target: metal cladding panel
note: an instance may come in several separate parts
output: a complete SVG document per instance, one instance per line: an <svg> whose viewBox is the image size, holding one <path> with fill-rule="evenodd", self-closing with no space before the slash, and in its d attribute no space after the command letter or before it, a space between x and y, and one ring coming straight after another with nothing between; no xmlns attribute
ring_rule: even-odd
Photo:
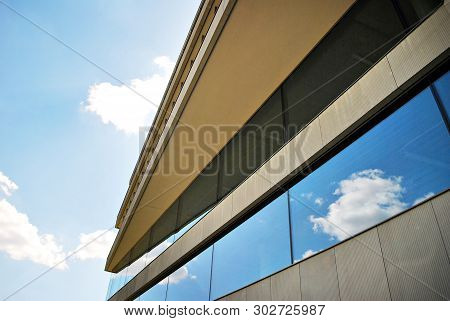
<svg viewBox="0 0 450 321"><path fill-rule="evenodd" d="M264 279L251 285L246 288L247 293L246 300L249 301L270 301L271 299L271 285L270 278L266 278Z"/></svg>
<svg viewBox="0 0 450 321"><path fill-rule="evenodd" d="M244 288L229 295L225 297L226 301L246 301L247 299L247 290L248 289Z"/></svg>
<svg viewBox="0 0 450 321"><path fill-rule="evenodd" d="M450 42L450 15L445 6L442 6L430 17L425 21L405 39L387 55L390 64L397 83L400 86L431 62L442 53L449 48Z"/></svg>
<svg viewBox="0 0 450 321"><path fill-rule="evenodd" d="M316 118L307 126L295 136L292 139L285 147L288 151L287 156L287 162L290 173L296 170L301 166L308 167L308 164L313 160L311 159L323 146L321 127L319 119L320 118Z"/></svg>
<svg viewBox="0 0 450 321"><path fill-rule="evenodd" d="M447 191L446 193L435 198L431 201L440 230L449 258L450 260L450 191Z"/></svg>
<svg viewBox="0 0 450 321"><path fill-rule="evenodd" d="M371 300L375 301L386 300L390 300L390 296L386 273L382 256L380 245L376 228L374 228L335 247L336 263L337 267L341 300Z"/></svg>
<svg viewBox="0 0 450 321"><path fill-rule="evenodd" d="M299 264L295 265L275 274L270 277L271 285L271 299L274 301L296 301L301 300L300 277Z"/></svg>
<svg viewBox="0 0 450 321"><path fill-rule="evenodd" d="M300 270L300 276L302 300L311 301L317 301L315 300L324 301L333 300L335 301L340 300L335 257L334 248L330 249L303 261L299 264Z"/></svg>
<svg viewBox="0 0 450 321"><path fill-rule="evenodd" d="M197 221L188 231L191 233L186 233L180 237L184 237L184 239L182 243L182 248L184 253L186 253L191 250L201 242L202 242L203 238L202 236L204 227L203 229L204 221L202 220ZM177 260L178 258L176 254L173 254L172 260L173 262Z"/></svg>
<svg viewBox="0 0 450 321"><path fill-rule="evenodd" d="M450 296L450 264L431 204L431 202L427 202L383 224L378 227L380 242L385 262L388 279L392 300L448 300Z"/></svg>
<svg viewBox="0 0 450 321"><path fill-rule="evenodd" d="M387 59L383 58L360 79L325 110L319 117L324 144L327 144L340 135L351 126L393 92L397 87L395 80L388 63Z"/></svg>

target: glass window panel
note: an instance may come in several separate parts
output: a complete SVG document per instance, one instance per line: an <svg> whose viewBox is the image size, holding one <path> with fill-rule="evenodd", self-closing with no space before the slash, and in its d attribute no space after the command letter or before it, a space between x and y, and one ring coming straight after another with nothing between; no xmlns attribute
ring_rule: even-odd
<svg viewBox="0 0 450 321"><path fill-rule="evenodd" d="M165 301L166 297L168 281L168 278L166 278L145 292L140 296L140 301Z"/></svg>
<svg viewBox="0 0 450 321"><path fill-rule="evenodd" d="M220 194L221 198L227 194L243 181L247 177L251 174L282 146L284 142L284 130L282 116L282 110L280 90L277 90L263 105L225 147L220 154L220 172L222 184Z"/></svg>
<svg viewBox="0 0 450 321"><path fill-rule="evenodd" d="M180 300L184 301L197 300L209 300L210 282L211 270L212 252L213 250L211 246L179 269L169 276L167 295L167 300L173 301Z"/></svg>
<svg viewBox="0 0 450 321"><path fill-rule="evenodd" d="M448 72L444 75L434 83L434 85L438 93L440 99L445 109L448 118L450 115L450 72Z"/></svg>
<svg viewBox="0 0 450 321"><path fill-rule="evenodd" d="M217 158L212 161L182 194L180 198L181 206L179 214L177 228L182 227L194 218L198 216L217 201L218 168L217 170L218 163Z"/></svg>
<svg viewBox="0 0 450 321"><path fill-rule="evenodd" d="M430 89L427 88L401 108L297 184L289 190L292 221L294 259L298 260L333 245L338 242L396 214L433 195L442 191L450 186L450 138Z"/></svg>
<svg viewBox="0 0 450 321"><path fill-rule="evenodd" d="M442 4L444 0L395 0L398 4L398 5L401 10L406 23L408 26L412 26L425 17L436 8Z"/></svg>
<svg viewBox="0 0 450 321"><path fill-rule="evenodd" d="M145 267L149 264L155 259L170 246L174 243L175 239L175 235L171 235L173 236L170 236L159 244L159 245L154 248L146 254L144 261Z"/></svg>
<svg viewBox="0 0 450 321"><path fill-rule="evenodd" d="M151 237L150 248L157 244L162 240L166 239L171 236L174 232L176 228L178 208L179 201L177 200L166 210L151 228Z"/></svg>
<svg viewBox="0 0 450 321"><path fill-rule="evenodd" d="M142 256L137 260L128 266L126 274L127 274L127 282L136 276L145 266L146 262L146 258L147 254L145 254Z"/></svg>
<svg viewBox="0 0 450 321"><path fill-rule="evenodd" d="M116 278L119 276L116 274L112 274L110 280L110 286L108 298L112 297L113 295L117 290L116 283Z"/></svg>
<svg viewBox="0 0 450 321"><path fill-rule="evenodd" d="M289 126L289 137L292 137L351 85L364 73L378 61L399 39L403 31L403 27L390 0L370 0L357 2L348 14L343 17L333 29L305 59L283 85L284 89Z"/></svg>
<svg viewBox="0 0 450 321"><path fill-rule="evenodd" d="M110 279L108 284L108 288L106 298L107 301L111 296L112 286L112 282L113 274L110 274Z"/></svg>
<svg viewBox="0 0 450 321"><path fill-rule="evenodd" d="M123 280L122 287L126 285L132 278L132 276L133 275L129 274L130 268L133 266L131 265L127 267L123 270L123 274L122 276Z"/></svg>
<svg viewBox="0 0 450 321"><path fill-rule="evenodd" d="M285 267L291 263L291 258L287 194L283 194L250 218L214 244L211 292L212 300L224 295L249 284Z"/></svg>
<svg viewBox="0 0 450 321"><path fill-rule="evenodd" d="M210 209L198 217L196 218L181 229L174 235L174 241L175 241L181 237L183 235L194 225L206 215L210 210Z"/></svg>

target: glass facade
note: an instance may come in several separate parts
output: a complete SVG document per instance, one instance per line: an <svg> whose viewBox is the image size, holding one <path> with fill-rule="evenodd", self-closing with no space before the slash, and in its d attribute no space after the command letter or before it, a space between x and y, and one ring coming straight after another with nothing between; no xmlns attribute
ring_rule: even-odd
<svg viewBox="0 0 450 321"><path fill-rule="evenodd" d="M444 2L441 0L359 0L352 7L317 45L281 85L255 113L205 169L191 184L186 190L149 230L131 252L131 258L124 259L119 265L124 267L145 253L175 231L180 229L207 209L218 202L250 175L288 140L294 136L344 91L356 81L405 36L419 22Z"/></svg>
<svg viewBox="0 0 450 321"><path fill-rule="evenodd" d="M427 88L404 106L293 187L289 190L292 222L294 260L299 260L328 247L386 219L450 186L450 144L448 132L431 90Z"/></svg>
<svg viewBox="0 0 450 321"><path fill-rule="evenodd" d="M449 115L450 109L450 77L447 73L387 118L232 231L167 278L140 296L141 300L212 300L262 278L308 256L333 245L449 187L450 177ZM112 295L206 214L205 211L224 197L250 175L265 161L380 59L416 24L443 2L438 0L411 1L405 0L368 0L357 2L232 139L212 162L148 231L131 252L131 257L141 257L119 273L112 276L108 290L108 298Z"/></svg>
<svg viewBox="0 0 450 321"><path fill-rule="evenodd" d="M287 194L285 193L269 204L257 213L214 244L214 253L212 273L211 299L215 299L264 277L291 264L291 255L289 229L289 220Z"/></svg>
<svg viewBox="0 0 450 321"><path fill-rule="evenodd" d="M107 299L116 293L116 292L141 271L174 242L189 230L192 226L209 212L208 210L189 223L177 232L171 235L158 245L120 272L116 274L111 274L108 290ZM153 290L149 296L143 298L155 297L159 299L163 289ZM165 291L162 300L165 300ZM164 285L163 283L158 285ZM161 289L161 286L157 287Z"/></svg>
<svg viewBox="0 0 450 321"><path fill-rule="evenodd" d="M141 296L141 300L165 299L170 300L213 300L248 285L309 256L326 249L415 205L450 187L450 137L446 125L446 115L438 105L438 99L448 110L449 74L447 73L433 84L437 89L437 97L429 86L388 117L289 189L172 274L162 283L156 285ZM168 294L162 295L164 284Z"/></svg>
<svg viewBox="0 0 450 321"><path fill-rule="evenodd" d="M186 264L171 274L168 278L168 287L166 299L172 301L181 300L185 301L196 300L209 300L211 273L212 256L213 248L211 246Z"/></svg>

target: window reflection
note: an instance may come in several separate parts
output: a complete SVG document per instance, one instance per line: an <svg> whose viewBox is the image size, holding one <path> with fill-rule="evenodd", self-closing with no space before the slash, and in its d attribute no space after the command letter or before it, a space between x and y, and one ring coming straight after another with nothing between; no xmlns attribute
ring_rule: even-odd
<svg viewBox="0 0 450 321"><path fill-rule="evenodd" d="M186 264L170 275L168 279L168 283L167 300L209 300L211 270L211 266L213 249L211 246Z"/></svg>
<svg viewBox="0 0 450 321"><path fill-rule="evenodd" d="M410 101L404 106L293 187L290 191L290 202L292 219L294 259L299 260L330 246L386 219L426 199L448 187L450 182L450 143L448 133L436 103L429 87Z"/></svg>
<svg viewBox="0 0 450 321"><path fill-rule="evenodd" d="M444 120L430 88L427 88L394 113L291 188L288 192L280 196L168 277L142 295L139 300L213 300L258 280L291 264L291 251L290 230L292 235L293 260L298 261L335 244L427 199L450 187L450 139ZM206 214L205 213L174 235L159 249L153 249L144 260L146 265ZM448 108L450 85L448 73L434 84L443 104ZM109 293L113 294L118 290L122 279L127 272L123 271L111 279ZM289 211L291 216L291 231L289 227ZM128 273L133 270L130 265Z"/></svg>
<svg viewBox="0 0 450 321"><path fill-rule="evenodd" d="M441 101L446 112L446 116L449 117L450 115L450 73L447 73L439 79L434 83L434 85L437 90L438 96Z"/></svg>
<svg viewBox="0 0 450 321"><path fill-rule="evenodd" d="M140 296L140 301L162 301L166 300L167 286L168 282L168 278L166 278L148 290Z"/></svg>
<svg viewBox="0 0 450 321"><path fill-rule="evenodd" d="M287 194L283 194L214 244L214 255L212 272L211 299L215 299L223 295L238 289L283 268L291 263L288 207Z"/></svg>
<svg viewBox="0 0 450 321"><path fill-rule="evenodd" d="M194 225L207 214L210 210L207 210L207 211L198 217L193 220L177 232L174 237L175 237L174 241L178 239L184 234Z"/></svg>

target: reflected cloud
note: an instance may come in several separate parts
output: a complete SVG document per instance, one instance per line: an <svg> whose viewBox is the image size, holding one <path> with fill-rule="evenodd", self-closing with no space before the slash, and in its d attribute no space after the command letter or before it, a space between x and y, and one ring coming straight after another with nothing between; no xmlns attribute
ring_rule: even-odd
<svg viewBox="0 0 450 321"><path fill-rule="evenodd" d="M429 192L427 193L423 196L418 198L414 201L412 205L413 205L413 206L418 204L430 198L436 194L432 192Z"/></svg>
<svg viewBox="0 0 450 321"><path fill-rule="evenodd" d="M176 284L189 277L189 272L187 266L184 266L182 267L173 273L169 276L169 284Z"/></svg>
<svg viewBox="0 0 450 321"><path fill-rule="evenodd" d="M398 213L406 208L407 204L401 200L405 189L401 186L402 177L396 176L385 177L384 171L377 169L367 169L365 170L351 174L348 178L343 180L338 183L338 187L333 194L339 197L337 200L328 206L328 214L324 217L317 217L310 214L309 219L312 224L315 232L322 232L330 236L339 240L345 239L373 225Z"/></svg>
<svg viewBox="0 0 450 321"><path fill-rule="evenodd" d="M302 258L303 259L304 259L313 255L320 251L321 250L316 251L311 249L309 249L303 253Z"/></svg>
<svg viewBox="0 0 450 321"><path fill-rule="evenodd" d="M316 205L321 206L324 204L324 199L320 197L317 197L314 202Z"/></svg>

